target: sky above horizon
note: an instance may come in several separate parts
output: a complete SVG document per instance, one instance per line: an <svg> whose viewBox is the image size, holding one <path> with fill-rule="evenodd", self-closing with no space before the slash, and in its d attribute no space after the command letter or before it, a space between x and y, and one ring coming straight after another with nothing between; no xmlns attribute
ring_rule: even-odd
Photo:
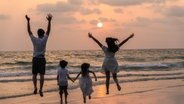
<svg viewBox="0 0 184 104"><path fill-rule="evenodd" d="M144 49L167 48L184 48L184 4L184 0L24 0L26 1L20 0L0 0L0 51L18 51L16 50L24 51L33 49L32 44L27 32L25 14L31 17L31 28L34 35L37 36L37 29L41 27L46 30L47 26L46 14L51 13L53 17L51 32L47 45L47 50L80 50L99 49L96 43L89 39L87 33L90 32L102 43L105 45L105 38L110 36L111 37L116 37L121 41L127 37L133 32L136 36L126 43L121 49ZM97 27L98 22L104 25L101 27Z"/></svg>

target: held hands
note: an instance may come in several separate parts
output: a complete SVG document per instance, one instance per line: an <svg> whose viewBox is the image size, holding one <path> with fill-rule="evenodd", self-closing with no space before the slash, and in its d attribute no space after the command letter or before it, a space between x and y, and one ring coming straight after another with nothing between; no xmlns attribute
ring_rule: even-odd
<svg viewBox="0 0 184 104"><path fill-rule="evenodd" d="M76 80L77 79L72 79L73 84Z"/></svg>
<svg viewBox="0 0 184 104"><path fill-rule="evenodd" d="M49 13L46 17L47 20L50 21L52 20L52 15L50 14Z"/></svg>
<svg viewBox="0 0 184 104"><path fill-rule="evenodd" d="M27 16L29 15L25 15L26 20L29 21L30 21L30 17Z"/></svg>
<svg viewBox="0 0 184 104"><path fill-rule="evenodd" d="M75 79L70 80L74 83L75 81Z"/></svg>

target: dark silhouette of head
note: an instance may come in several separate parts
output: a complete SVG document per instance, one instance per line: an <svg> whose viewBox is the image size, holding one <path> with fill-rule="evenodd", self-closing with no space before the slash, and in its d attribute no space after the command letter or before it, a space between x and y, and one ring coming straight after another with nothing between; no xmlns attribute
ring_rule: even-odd
<svg viewBox="0 0 184 104"><path fill-rule="evenodd" d="M37 32L39 38L43 38L45 33L45 31L41 28L39 28Z"/></svg>
<svg viewBox="0 0 184 104"><path fill-rule="evenodd" d="M108 47L108 51L113 52L114 53L118 51L119 49L118 45L115 43L119 40L118 39L110 37L108 37L107 36L106 41Z"/></svg>
<svg viewBox="0 0 184 104"><path fill-rule="evenodd" d="M67 66L68 62L64 60L61 60L60 62L60 66L61 68L65 68Z"/></svg>
<svg viewBox="0 0 184 104"><path fill-rule="evenodd" d="M81 66L82 77L83 76L85 76L88 72L88 68L89 70L90 64L88 63L83 63Z"/></svg>

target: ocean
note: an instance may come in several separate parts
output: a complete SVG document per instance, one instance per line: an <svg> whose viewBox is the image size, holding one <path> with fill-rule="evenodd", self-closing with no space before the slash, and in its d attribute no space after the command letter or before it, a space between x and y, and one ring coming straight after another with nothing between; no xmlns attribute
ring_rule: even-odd
<svg viewBox="0 0 184 104"><path fill-rule="evenodd" d="M119 64L119 68L120 72L118 74L118 78L120 83L132 83L142 81L170 80L184 79L184 49L141 49L139 50L121 50L116 53L116 57ZM0 99L15 97L31 95L33 90L32 79L32 51L25 51L19 52L13 51L11 52L0 52ZM59 66L59 61L63 59L69 62L67 67L73 79L80 71L80 65L85 62L90 63L90 70L94 71L97 74L98 80L96 83L94 80L94 87L105 83L105 78L104 74L102 74L100 70L103 62L104 56L103 52L99 50L77 50L75 51L47 51L46 56L47 61L47 65L45 79L44 91L46 92L57 91L58 89L56 82L56 78L57 70ZM70 82L69 85L69 89L75 89L79 87L77 82L74 83ZM110 81L113 83L113 80Z"/></svg>

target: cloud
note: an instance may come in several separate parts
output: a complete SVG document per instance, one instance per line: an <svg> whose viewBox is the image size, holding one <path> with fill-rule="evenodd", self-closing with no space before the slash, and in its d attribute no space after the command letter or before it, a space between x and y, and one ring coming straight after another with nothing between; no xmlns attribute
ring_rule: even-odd
<svg viewBox="0 0 184 104"><path fill-rule="evenodd" d="M92 9L86 8L82 5L83 3L83 1L81 0L68 0L68 2L64 2L60 1L55 3L56 4L51 4L47 3L45 4L41 4L37 5L37 10L40 12L44 12L49 13L47 12L60 13L73 13L71 14L79 12L80 14L84 15L97 14L101 14L101 11L100 10L96 8Z"/></svg>
<svg viewBox="0 0 184 104"><path fill-rule="evenodd" d="M68 0L68 1L70 4L79 5L83 4L83 0Z"/></svg>
<svg viewBox="0 0 184 104"><path fill-rule="evenodd" d="M94 9L82 8L81 7L80 13L83 15L87 15L95 13L96 14L101 14L101 11L100 10L96 8Z"/></svg>
<svg viewBox="0 0 184 104"><path fill-rule="evenodd" d="M99 0L99 2L109 5L114 6L122 6L135 5L141 4L147 2L153 2L153 0Z"/></svg>
<svg viewBox="0 0 184 104"><path fill-rule="evenodd" d="M167 1L175 1L173 0L96 0L100 3L101 3L113 6L125 6L138 5L146 3L160 3L158 4L162 3L165 3Z"/></svg>
<svg viewBox="0 0 184 104"><path fill-rule="evenodd" d="M160 18L156 18L152 19L144 17L137 17L136 20L129 23L123 25L130 27L134 27L145 28L157 26L157 27L154 28L158 28L158 26L162 27L162 28L166 27L170 29L178 28L179 29L184 27L184 20L179 18L170 18L166 17Z"/></svg>
<svg viewBox="0 0 184 104"><path fill-rule="evenodd" d="M136 27L146 27L152 24L153 22L153 20L149 19L145 17L136 17L135 21L134 21L130 23L126 24L126 26L128 26L133 27L131 26ZM154 21L154 22L155 22L156 21Z"/></svg>
<svg viewBox="0 0 184 104"><path fill-rule="evenodd" d="M55 21L58 21L55 23L59 24L63 25L62 24L66 25L71 24L82 24L86 22L85 20L79 20L76 18L72 16L67 16L61 15L63 16L59 16L55 17Z"/></svg>
<svg viewBox="0 0 184 104"><path fill-rule="evenodd" d="M9 16L8 15L0 14L0 20L4 20L9 19Z"/></svg>
<svg viewBox="0 0 184 104"><path fill-rule="evenodd" d="M168 16L180 17L184 17L184 7L182 6L173 6L169 8L165 11L165 14Z"/></svg>
<svg viewBox="0 0 184 104"><path fill-rule="evenodd" d="M95 25L99 22L105 23L106 22L112 22L116 23L117 21L111 18L98 17L100 18L92 20L90 22L91 25Z"/></svg>
<svg viewBox="0 0 184 104"><path fill-rule="evenodd" d="M117 8L113 10L115 11L113 12L121 14L125 12L121 9L123 8Z"/></svg>
<svg viewBox="0 0 184 104"><path fill-rule="evenodd" d="M100 20L102 22L115 22L117 21L111 18L109 18L99 17L98 20Z"/></svg>
<svg viewBox="0 0 184 104"><path fill-rule="evenodd" d="M96 20L91 20L90 23L91 25L95 25L100 21Z"/></svg>
<svg viewBox="0 0 184 104"><path fill-rule="evenodd" d="M37 6L37 10L41 12L58 12L62 13L69 12L77 11L80 7L80 3L79 5L75 5L71 4L74 2L71 0L70 1L69 3L65 2L60 2L62 1L57 2L54 4L47 4L49 3L45 4L41 4Z"/></svg>

